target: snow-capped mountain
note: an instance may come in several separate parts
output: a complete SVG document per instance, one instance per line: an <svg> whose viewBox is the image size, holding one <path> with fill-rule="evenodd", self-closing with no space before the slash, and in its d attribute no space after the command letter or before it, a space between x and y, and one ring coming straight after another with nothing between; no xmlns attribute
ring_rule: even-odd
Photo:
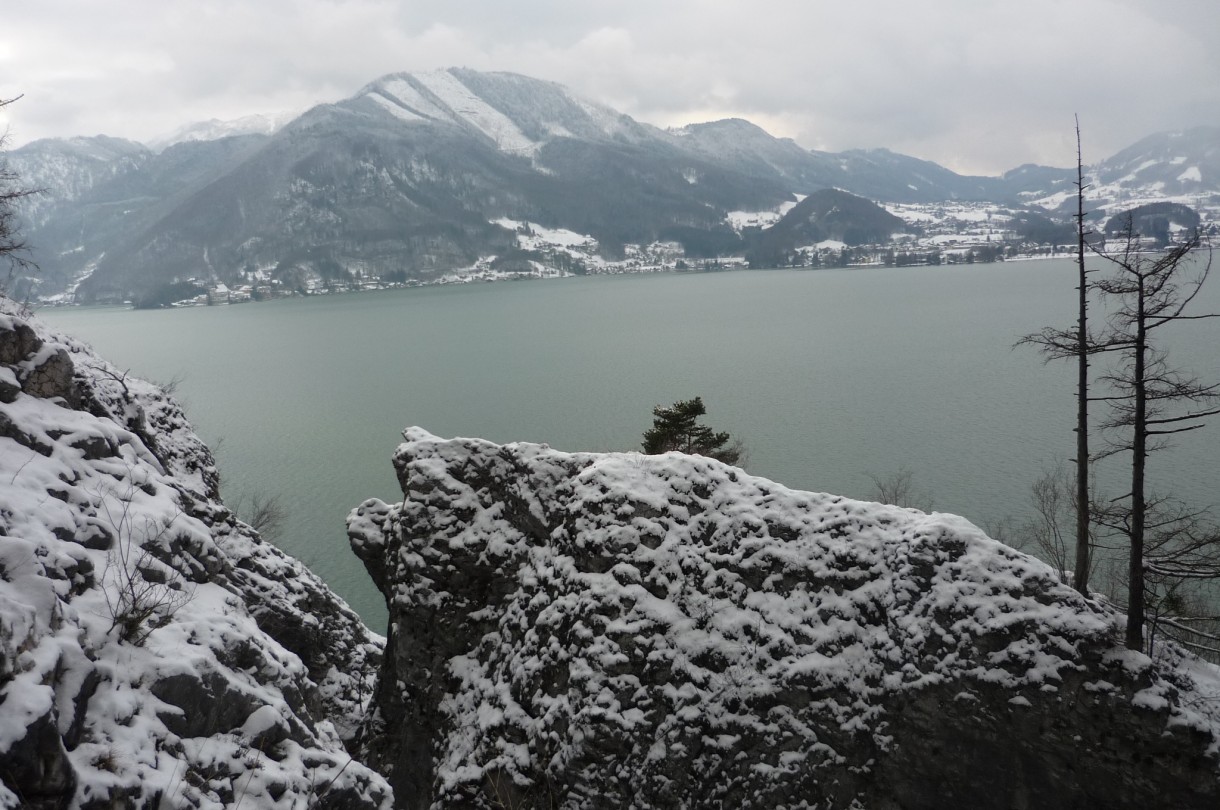
<svg viewBox="0 0 1220 810"><path fill-rule="evenodd" d="M502 153L534 156L549 142L561 138L596 141L613 140L636 142L653 136L652 131L620 113L579 96L561 85L509 73L487 73L464 69L454 69L414 73L400 73L382 77L364 88L351 100L359 104L374 104L402 121L454 125L488 140Z"/></svg>
<svg viewBox="0 0 1220 810"><path fill-rule="evenodd" d="M662 132L576 97L558 85L510 75L453 70L429 74L395 74L374 82L349 99L310 110L273 135L180 143L157 156L219 158L222 148L231 151L198 187L182 181L173 173L125 172L69 207L100 212L114 228L96 238L81 240L79 229L47 227L30 231L30 239L52 259L44 265L44 277L64 279L96 265L79 289L85 299L127 298L169 280L194 277L232 279L244 272L342 274L354 269L380 274L405 271L415 278L428 278L513 249L515 236L491 222L505 217L593 235L612 252L627 242L648 242L676 221L702 228L719 227L728 209L773 207L792 197L780 181L746 175L702 156L681 150ZM39 160L45 141L20 149L27 163ZM67 209L59 221L78 224L82 218ZM139 226L124 230L116 216ZM150 189L152 175L164 188Z"/></svg>
<svg viewBox="0 0 1220 810"><path fill-rule="evenodd" d="M1090 172L1090 180L1096 183L1096 194L1116 196L1122 193L1160 194L1167 197L1196 195L1214 191L1220 184L1220 127L1200 127L1188 131L1160 133L1148 137L1093 166Z"/></svg>
<svg viewBox="0 0 1220 810"><path fill-rule="evenodd" d="M212 119L185 125L169 133L148 141L147 146L155 152L159 152L172 145L192 141L209 141L242 135L271 135L300 114L299 111L274 114L256 114L229 120Z"/></svg>
<svg viewBox="0 0 1220 810"><path fill-rule="evenodd" d="M1220 127L1198 127L1191 130L1153 134L1109 157L1086 167L1086 196L1091 206L1112 214L1141 205L1161 201L1176 202L1196 208L1212 208L1220 206ZM1074 206L1074 172L1065 172L1056 180L1048 173L1021 190L1023 200L1050 210L1059 210Z"/></svg>

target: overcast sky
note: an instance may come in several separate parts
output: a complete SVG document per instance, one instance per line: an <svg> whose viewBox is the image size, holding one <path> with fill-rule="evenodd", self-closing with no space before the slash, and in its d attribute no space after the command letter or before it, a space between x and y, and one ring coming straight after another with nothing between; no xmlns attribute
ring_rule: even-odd
<svg viewBox="0 0 1220 810"><path fill-rule="evenodd" d="M997 174L1026 162L1065 166L1074 163L1073 113L1081 114L1087 162L1099 160L1153 132L1220 124L1220 0L588 0L5 0L0 16L0 98L26 96L0 113L14 147L41 137L107 134L147 141L193 121L293 110L345 98L384 73L454 66L509 71L557 81L645 122L666 126L738 116L813 149L886 148L937 162L962 173Z"/></svg>

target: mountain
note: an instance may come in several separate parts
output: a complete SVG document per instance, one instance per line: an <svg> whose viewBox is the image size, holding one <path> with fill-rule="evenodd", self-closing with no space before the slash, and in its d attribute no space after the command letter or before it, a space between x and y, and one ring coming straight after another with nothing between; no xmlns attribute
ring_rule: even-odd
<svg viewBox="0 0 1220 810"><path fill-rule="evenodd" d="M773 177L795 193L808 194L824 188L841 188L872 199L909 203L954 200L1007 200L1012 194L998 178L963 177L935 164L884 150L852 150L839 154L806 150L788 139L777 139L752 123L739 119L726 120L692 125L668 131L691 150L729 165L746 174Z"/></svg>
<svg viewBox="0 0 1220 810"><path fill-rule="evenodd" d="M72 204L84 197L94 188L114 178L137 173L150 156L149 150L136 142L105 136L42 140L13 152L8 157L8 162L27 187L44 190L41 194L30 197L22 207L30 229L37 230L53 218L56 207Z"/></svg>
<svg viewBox="0 0 1220 810"><path fill-rule="evenodd" d="M1086 167L1086 197L1090 207L1110 214L1142 204L1165 200L1196 207L1220 208L1220 127L1198 127L1188 130L1153 134L1109 157ZM1050 170L1039 170L1038 182L1024 184L1019 196L1026 202L1054 211L1072 211L1075 205L1075 172L1067 172L1056 180Z"/></svg>
<svg viewBox="0 0 1220 810"><path fill-rule="evenodd" d="M626 246L678 240L690 256L740 255L745 244L732 225L742 212L781 212L801 196L835 188L875 201L910 205L1004 203L1020 218L1039 222L1030 232L1051 233L1038 217L1063 219L1072 179L1066 170L1025 166L998 178L960 176L935 164L881 149L831 153L806 150L738 118L663 131L581 97L561 85L513 74L454 70L384 75L344 101L317 106L278 128L268 118L186 128L160 151L111 137L39 141L13 151L8 158L29 183L49 189L25 209L27 235L43 271L36 280L44 296L64 290L82 301L129 299L186 279L303 287L309 280L395 275L403 279L431 280L478 263L540 261L537 251L522 259L515 222L592 238L604 257L621 258ZM1096 166L1101 208L1141 195L1196 190L1194 203L1210 204L1220 186L1216 166L1217 130L1195 130L1185 134L1155 136Z"/></svg>
<svg viewBox="0 0 1220 810"><path fill-rule="evenodd" d="M1072 170L1029 164L1023 165L1004 173L1001 178L1005 186L1011 193L1022 194L1044 194L1069 189L1074 190L1075 174Z"/></svg>
<svg viewBox="0 0 1220 810"><path fill-rule="evenodd" d="M1091 168L1090 179L1098 184L1097 193L1104 194L1110 190L1131 192L1156 193L1169 197L1194 195L1220 187L1220 127L1200 127L1186 131L1154 134L1119 152Z"/></svg>
<svg viewBox="0 0 1220 810"><path fill-rule="evenodd" d="M716 227L732 207L768 208L791 198L779 181L750 176L680 149L662 132L574 96L561 86L513 75L453 70L424 74L396 74L377 80L346 101L314 108L271 136L178 144L162 153L217 160L205 184L182 178L153 195L134 200L126 186L150 187L143 168L120 172L75 197L45 238L39 227L31 230L30 239L50 254L43 270L60 280L94 267L78 289L85 300L124 298L178 277L286 277L301 270L324 275L358 270L375 273L406 270L413 277L428 278L512 248L515 235L491 221L505 217L592 234L612 252L626 242L650 242L669 225ZM117 200L132 201L120 214L133 219L120 239L73 239L81 222ZM49 147L40 142L19 150L27 166Z"/></svg>
<svg viewBox="0 0 1220 810"><path fill-rule="evenodd" d="M218 140L186 142L157 153L135 142L102 137L39 141L10 154L10 163L28 185L47 190L32 197L24 212L28 222L27 233L41 271L35 278L52 293L90 277L107 255L121 255L127 245L158 225L165 215L235 165L266 141L264 136L231 137Z"/></svg>
<svg viewBox="0 0 1220 810"><path fill-rule="evenodd" d="M392 457L404 497L400 503L365 500L347 519L352 545L388 601L392 631L362 738L365 762L388 773L400 808L584 807L1005 809L1010 808L1214 808L1220 800L1220 670L1170 646L1154 660L1121 647L1121 614L1061 583L1050 566L994 541L963 518L792 490L700 455L562 452L534 444L442 439L412 427Z"/></svg>

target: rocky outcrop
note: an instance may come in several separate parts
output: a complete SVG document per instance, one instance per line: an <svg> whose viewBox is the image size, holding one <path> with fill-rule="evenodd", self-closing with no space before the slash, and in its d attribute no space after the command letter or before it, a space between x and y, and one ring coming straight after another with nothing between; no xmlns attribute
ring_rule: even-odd
<svg viewBox="0 0 1220 810"><path fill-rule="evenodd" d="M365 756L394 784L399 807L1069 808L1220 807L1220 676L1215 668L1171 648L1155 661L1121 647L1121 616L1062 585L1048 566L991 540L964 519L795 491L702 457L568 454L537 445L442 439L412 428L393 459L405 497L401 504L366 501L348 517L353 546L386 596L391 632L365 735Z"/></svg>
<svg viewBox="0 0 1220 810"><path fill-rule="evenodd" d="M350 609L303 566L263 540L222 504L213 456L192 432L177 404L154 385L129 377L74 340L54 334L10 302L0 298L0 808L204 807L385 808L393 801L387 782L348 753L373 684L384 640L369 632Z"/></svg>

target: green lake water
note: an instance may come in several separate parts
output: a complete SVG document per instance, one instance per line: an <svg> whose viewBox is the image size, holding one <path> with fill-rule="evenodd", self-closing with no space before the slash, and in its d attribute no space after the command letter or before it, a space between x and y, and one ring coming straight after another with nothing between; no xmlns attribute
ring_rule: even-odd
<svg viewBox="0 0 1220 810"><path fill-rule="evenodd" d="M1033 349L1011 347L1020 336L1048 325L1073 325L1075 268L1070 260L942 267L596 277L446 286L168 311L63 308L40 313L52 325L86 340L113 363L155 381L183 377L177 392L198 432L217 450L226 501L256 493L278 496L289 514L279 545L311 566L377 629L385 629L383 602L347 545L343 518L366 497L401 500L389 461L403 427L417 424L438 435L544 442L563 450L637 450L654 406L700 395L708 408L707 424L745 440L749 471L794 487L869 499L875 490L870 477L906 468L939 510L959 513L979 523L1027 514L1029 485L1053 460L1071 457L1075 369L1067 362L1044 363ZM1220 423L1181 439L1178 449L1152 457L1152 472L1164 486L1197 503L1219 502ZM1200 321L1179 331L1174 357L1207 379L1220 380L1220 321ZM1212 285L1198 311L1220 309L1220 292Z"/></svg>

